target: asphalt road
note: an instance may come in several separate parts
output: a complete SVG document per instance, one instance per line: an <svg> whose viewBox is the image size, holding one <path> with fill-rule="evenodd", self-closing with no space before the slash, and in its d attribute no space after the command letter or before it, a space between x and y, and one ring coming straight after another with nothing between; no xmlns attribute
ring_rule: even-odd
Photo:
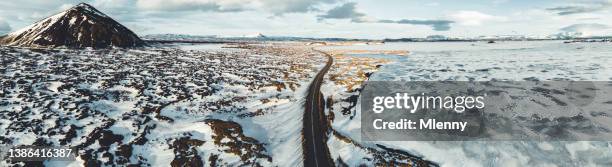
<svg viewBox="0 0 612 167"><path fill-rule="evenodd" d="M333 63L333 58L328 54L322 51L314 50L326 55L328 57L328 61L325 66L316 76L309 88L305 106L305 111L303 121L303 134L304 140L303 144L304 156L304 167L323 167L334 166L334 163L330 155L327 145L327 119L324 112L325 102L322 94L320 91L320 87L323 81L325 75Z"/></svg>

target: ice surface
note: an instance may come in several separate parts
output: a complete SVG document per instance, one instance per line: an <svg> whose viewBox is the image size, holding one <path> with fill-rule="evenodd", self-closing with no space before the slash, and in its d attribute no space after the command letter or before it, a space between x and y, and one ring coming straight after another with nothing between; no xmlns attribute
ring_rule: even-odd
<svg viewBox="0 0 612 167"><path fill-rule="evenodd" d="M407 50L411 53L407 56L381 55L352 55L356 57L368 57L392 60L393 63L384 65L370 77L371 80L390 81L441 81L445 80L458 81L482 81L499 80L518 81L529 80L552 81L564 80L577 81L612 81L612 45L608 43L576 43L566 44L561 41L521 41L519 42L498 42L494 44L487 44L483 42L467 42L447 43L443 42L405 43L389 43L382 45L326 47L330 50L338 49L371 50ZM608 141L503 141L455 141L451 142L431 141L382 141L374 142L360 143L366 145L381 144L420 155L425 159L433 161L443 166L605 166L612 163L612 143ZM336 113L333 128L346 136L358 141L360 137L359 104L351 115L339 117ZM609 128L610 117L593 117L586 115L588 119L603 125ZM334 149L336 153L346 159L350 159L354 156L361 157L357 154L341 154L342 148L334 143L329 147ZM344 104L334 105L333 111L337 112ZM534 102L525 101L523 105L530 105ZM336 88L337 94L343 94L340 89Z"/></svg>

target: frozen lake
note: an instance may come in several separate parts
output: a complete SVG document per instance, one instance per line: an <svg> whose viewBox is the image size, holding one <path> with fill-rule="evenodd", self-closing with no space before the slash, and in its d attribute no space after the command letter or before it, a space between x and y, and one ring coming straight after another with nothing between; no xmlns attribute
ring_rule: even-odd
<svg viewBox="0 0 612 167"><path fill-rule="evenodd" d="M484 42L423 42L401 43L389 43L382 45L352 46L338 46L328 47L324 49L359 50L407 50L411 53L407 56L379 55L355 55L393 59L395 63L384 66L381 70L372 76L371 80L410 81L470 80L485 81L493 79L519 81L528 79L549 80L600 81L607 81L612 80L612 43L571 43L567 44L562 41L512 41L510 42L499 42L491 44Z"/></svg>
<svg viewBox="0 0 612 167"><path fill-rule="evenodd" d="M323 49L338 50L407 50L411 53L406 56L371 54L356 54L352 56L361 56L391 59L393 63L385 65L378 71L371 76L370 80L385 81L485 81L496 80L519 81L529 80L552 81L612 81L612 43L563 43L563 41L519 41L517 42L499 42L491 44L484 42L431 42L387 43L383 45L351 46L328 46ZM373 143L385 145L422 155L427 159L439 163L443 166L455 166L459 164L463 166L604 166L612 164L612 142L608 141L445 141L381 141ZM584 117L592 120L601 119L610 120L610 115L596 118L589 116Z"/></svg>

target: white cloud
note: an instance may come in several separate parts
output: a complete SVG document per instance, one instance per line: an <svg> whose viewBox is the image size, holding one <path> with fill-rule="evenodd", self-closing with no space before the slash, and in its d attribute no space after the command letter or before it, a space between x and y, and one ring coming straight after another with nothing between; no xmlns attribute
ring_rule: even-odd
<svg viewBox="0 0 612 167"><path fill-rule="evenodd" d="M336 2L336 0L137 0L136 4L141 9L148 10L171 11L200 10L198 11L235 11L254 10L270 12L275 14L294 13L301 13L318 10L317 5L324 4L330 4Z"/></svg>
<svg viewBox="0 0 612 167"><path fill-rule="evenodd" d="M483 13L476 11L458 11L458 12L450 14L448 17L452 20L456 22L461 25L470 26L476 26L481 25L486 22L495 21L499 22L508 20L507 19L507 18L499 16L495 16Z"/></svg>
<svg viewBox="0 0 612 167"><path fill-rule="evenodd" d="M205 11L240 11L250 9L256 1L232 0L227 0L223 1L219 0L137 0L136 3L137 7L144 10L170 11L190 11L194 10Z"/></svg>
<svg viewBox="0 0 612 167"><path fill-rule="evenodd" d="M441 4L437 2L430 2L425 4L424 5L424 6L433 7L439 6Z"/></svg>
<svg viewBox="0 0 612 167"><path fill-rule="evenodd" d="M509 0L493 0L492 3L496 5L503 4L509 2Z"/></svg>
<svg viewBox="0 0 612 167"><path fill-rule="evenodd" d="M582 24L575 24L561 28L560 30L562 31L569 32L578 32L584 35L588 36L594 34L598 34L606 30L612 28L609 26L604 24L594 23L586 23Z"/></svg>

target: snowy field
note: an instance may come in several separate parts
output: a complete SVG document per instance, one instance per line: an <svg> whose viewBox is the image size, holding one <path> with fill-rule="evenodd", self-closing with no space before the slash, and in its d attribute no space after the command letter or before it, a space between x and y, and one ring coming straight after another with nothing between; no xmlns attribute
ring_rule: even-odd
<svg viewBox="0 0 612 167"><path fill-rule="evenodd" d="M380 145L363 143L359 142L359 138L348 136L351 132L346 130L355 130L358 135L360 126L359 124L360 116L356 114L355 109L358 104L359 94L362 84L383 65L391 64L393 61L382 59L363 56L355 56L339 54L334 56L334 64L326 76L326 80L321 89L326 98L327 104L326 112L331 123L332 132L328 141L331 156L335 161L337 165L359 166L363 165L372 166L385 166L390 165L407 166L422 165L429 163L419 156L403 151Z"/></svg>
<svg viewBox="0 0 612 167"><path fill-rule="evenodd" d="M0 47L0 53L0 135L0 148L19 145L66 146L76 147L80 156L74 161L43 161L46 166L132 165L147 166L191 165L222 166L294 166L302 164L301 134L304 96L309 83L326 61L323 55L300 46L281 46L269 44L265 46L254 46L249 49L233 49L160 47L143 49L81 50L55 49L46 50ZM13 164L36 165L36 162L13 162L2 160L0 166L7 166Z"/></svg>
<svg viewBox="0 0 612 167"><path fill-rule="evenodd" d="M330 50L407 50L411 53L406 56L363 54L352 55L354 60L366 58L391 61L375 71L369 79L379 81L441 81L445 80L456 81L487 81L496 80L519 81L612 81L612 43L577 43L565 44L561 41L537 41L535 42L499 42L491 45L484 42L430 43L390 43L383 45L326 47ZM381 145L403 151L444 166L607 166L612 164L612 142L608 141L465 141L442 142L412 141L400 141L360 142L360 112L354 85L330 81L323 86L335 97L326 97L336 102L329 108L333 117L332 126L335 132L351 139L351 143L333 136L329 142L330 150L335 156L346 160L348 164L368 164L373 162L365 160L374 156L358 147L380 148ZM611 120L610 115L586 115L586 119Z"/></svg>

